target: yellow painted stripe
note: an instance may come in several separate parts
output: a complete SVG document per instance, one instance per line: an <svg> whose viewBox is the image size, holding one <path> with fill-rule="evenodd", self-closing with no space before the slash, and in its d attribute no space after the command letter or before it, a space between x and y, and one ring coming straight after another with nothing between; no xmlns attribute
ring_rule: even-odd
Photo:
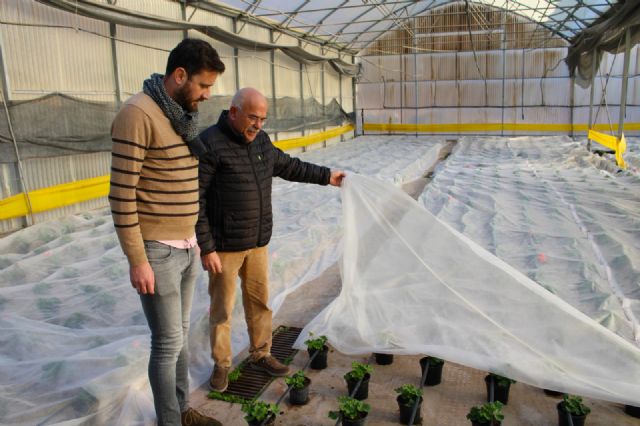
<svg viewBox="0 0 640 426"><path fill-rule="evenodd" d="M572 131L577 132L587 132L589 127L585 124L559 124L537 123L506 123L503 125L500 123L462 123L440 124L420 124L378 123L364 123L364 131L395 132L420 132L443 133L483 132L492 131L503 131L555 132L568 133ZM618 127L617 123L610 127L608 124L598 124L592 127L597 130L615 132L617 132ZM640 123L625 123L623 128L627 131L635 131L640 130Z"/></svg>
<svg viewBox="0 0 640 426"><path fill-rule="evenodd" d="M101 197L108 195L109 191L109 175L108 175L62 184L40 189L29 192L29 199L31 204L32 212L37 213L58 208ZM27 201L24 192L10 197L0 200L0 220L28 215Z"/></svg>
<svg viewBox="0 0 640 426"><path fill-rule="evenodd" d="M335 137L353 130L354 129L353 125L345 125L337 128L303 137L287 139L274 142L275 146L283 150L284 150L311 145Z"/></svg>

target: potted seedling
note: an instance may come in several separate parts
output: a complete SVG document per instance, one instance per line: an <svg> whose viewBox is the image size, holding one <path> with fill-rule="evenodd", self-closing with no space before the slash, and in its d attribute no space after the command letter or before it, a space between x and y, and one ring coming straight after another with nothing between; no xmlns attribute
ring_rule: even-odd
<svg viewBox="0 0 640 426"><path fill-rule="evenodd" d="M504 418L502 411L503 405L500 401L496 401L494 402L488 402L481 405L472 407L466 417L470 420L473 426L500 426L501 422Z"/></svg>
<svg viewBox="0 0 640 426"><path fill-rule="evenodd" d="M289 395L289 399L291 404L296 405L303 405L307 403L309 399L309 388L311 381L308 377L306 377L303 370L300 370L292 375L285 378L285 383L291 387Z"/></svg>
<svg viewBox="0 0 640 426"><path fill-rule="evenodd" d="M377 365L389 365L393 363L393 358L394 358L393 354L375 353L374 354Z"/></svg>
<svg viewBox="0 0 640 426"><path fill-rule="evenodd" d="M349 395L359 400L367 399L368 395L368 386L370 377L373 372L373 367L370 365L361 363L357 361L352 361L352 369L344 375L347 384Z"/></svg>
<svg viewBox="0 0 640 426"><path fill-rule="evenodd" d="M326 345L327 337L323 335L316 338L313 337L313 333L309 333L309 338L304 342L307 347L308 354L312 360L310 366L313 369L319 370L327 368L327 364L328 346Z"/></svg>
<svg viewBox="0 0 640 426"><path fill-rule="evenodd" d="M516 381L509 378L492 373L489 373L485 378L486 387L487 391L487 401L491 403L491 386L493 382L493 401L499 401L506 405L508 402L509 392L511 384L517 383Z"/></svg>
<svg viewBox="0 0 640 426"><path fill-rule="evenodd" d="M364 425L367 416L370 410L370 405L349 396L342 396L338 398L339 406L338 411L329 411L329 418L336 420L341 417L342 426L360 426Z"/></svg>
<svg viewBox="0 0 640 426"><path fill-rule="evenodd" d="M400 424L409 424L415 407L415 415L412 423L421 424L421 405L423 400L422 396L423 390L411 384L405 384L395 389L398 394L397 400L400 412Z"/></svg>
<svg viewBox="0 0 640 426"><path fill-rule="evenodd" d="M570 416L573 424L573 426L583 426L585 422L586 416L590 413L591 409L583 403L582 398L578 396L565 394L562 401L557 404L558 417L559 421L559 426L569 426L568 416Z"/></svg>
<svg viewBox="0 0 640 426"><path fill-rule="evenodd" d="M421 370L422 378L424 375L424 370L428 364L428 369L427 374L422 386L433 386L437 385L441 383L442 371L444 363L444 360L439 358L430 356L427 356L420 359Z"/></svg>
<svg viewBox="0 0 640 426"><path fill-rule="evenodd" d="M280 410L277 404L271 404L258 400L242 403L241 409L245 414L244 418L247 422L249 426L268 425L272 425L275 421L276 416Z"/></svg>

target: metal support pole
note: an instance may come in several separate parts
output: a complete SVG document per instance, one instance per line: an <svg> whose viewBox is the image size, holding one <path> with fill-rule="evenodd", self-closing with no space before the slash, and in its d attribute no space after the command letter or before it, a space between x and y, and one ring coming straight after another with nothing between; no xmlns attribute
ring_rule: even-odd
<svg viewBox="0 0 640 426"><path fill-rule="evenodd" d="M588 122L588 130L592 129L593 123L593 105L595 86L595 79L597 71L597 64L598 52L597 48L594 48L593 53L590 91L589 115ZM590 151L591 149L591 142L588 138L587 145L587 150Z"/></svg>
<svg viewBox="0 0 640 426"><path fill-rule="evenodd" d="M355 77L351 77L352 87L352 105L354 124L354 137L357 136L357 99L356 92L357 88L356 81ZM352 64L356 65L356 57L352 55Z"/></svg>
<svg viewBox="0 0 640 426"><path fill-rule="evenodd" d="M400 61L400 85L399 89L400 97L400 124L404 124L403 118L404 114L403 113L405 105L404 104L404 94L405 72L405 60L404 49L402 49L399 57Z"/></svg>
<svg viewBox="0 0 640 426"><path fill-rule="evenodd" d="M117 53L116 36L117 35L116 28L116 24L110 23L109 25L112 62L115 90L115 94L116 106L118 110L121 106L122 100L122 96L120 80L120 75L119 70Z"/></svg>
<svg viewBox="0 0 640 426"><path fill-rule="evenodd" d="M325 65L324 61L321 65L321 99L322 105L323 127L323 132L326 131L326 109L325 86ZM325 147L326 145L326 140L325 142Z"/></svg>
<svg viewBox="0 0 640 426"><path fill-rule="evenodd" d="M343 99L342 78L342 74L338 73L339 83L339 101L340 107L344 112ZM344 141L344 134L340 134L340 142ZM342 55L339 55L339 59L341 59L340 56Z"/></svg>
<svg viewBox="0 0 640 426"><path fill-rule="evenodd" d="M17 170L19 178L19 186L21 190L25 195L28 213L24 218L23 225L30 226L33 224L32 211L28 187L25 177L25 173L23 167L20 157L16 139L13 129L8 104L10 100L9 89L10 86L8 73L5 64L5 60L3 48L3 41L0 31L0 78L1 82L0 93L2 97L2 102L4 106L8 127L15 151Z"/></svg>
<svg viewBox="0 0 640 426"><path fill-rule="evenodd" d="M188 21L187 17L186 8L187 8L186 1L188 0L182 0L180 3L181 7L181 11L182 19L185 23L186 22ZM188 38L188 30L184 29L186 30L183 30L183 37L184 39ZM198 8L194 8L194 14L196 9Z"/></svg>
<svg viewBox="0 0 640 426"><path fill-rule="evenodd" d="M276 88L275 60L275 49L270 50L270 67L272 99L272 104L271 108L272 112L271 115L276 123L278 119L277 105ZM272 30L270 30L270 37L271 43L274 43L274 34ZM278 132L277 130L273 134L274 136L274 140L278 141Z"/></svg>
<svg viewBox="0 0 640 426"><path fill-rule="evenodd" d="M628 74L630 62L631 36L630 29L631 27L627 27L625 37L625 51L624 56L623 75L620 106L619 114L618 135L618 139L622 138L624 127L624 120L626 112L626 107L628 84Z"/></svg>
<svg viewBox="0 0 640 426"><path fill-rule="evenodd" d="M300 109L301 107L300 115L302 122L302 126L301 130L302 136L305 136L305 128L306 124L305 119L305 109L304 102L305 104L304 97L305 99L304 92L304 65L301 61L299 64L299 77L300 99ZM302 47L302 43L299 39L298 43L301 49ZM302 147L303 151L306 151L306 147Z"/></svg>
<svg viewBox="0 0 640 426"><path fill-rule="evenodd" d="M236 93L240 88L240 84L239 77L240 73L239 66L239 60L238 56L239 54L239 50L238 48L234 48L233 50L235 70L235 85ZM233 30L234 34L238 34L237 27L237 19L233 19Z"/></svg>
<svg viewBox="0 0 640 426"><path fill-rule="evenodd" d="M416 20L414 17L413 22L413 37L414 63L413 73L414 75L414 85L415 107L415 137L418 138L418 105L419 105L418 101L419 95L418 86L417 63L417 42L416 37L417 31L416 24Z"/></svg>
<svg viewBox="0 0 640 426"><path fill-rule="evenodd" d="M507 41L506 36L507 32L506 23L506 15L507 11L503 10L501 14L501 26L503 31L501 44L502 54L502 90L501 101L502 105L501 112L501 136L504 136L505 120L505 96L506 62L506 47Z"/></svg>
<svg viewBox="0 0 640 426"><path fill-rule="evenodd" d="M570 137L573 138L574 136L574 118L575 96L575 77L571 77L570 80L570 111L569 109L570 117Z"/></svg>

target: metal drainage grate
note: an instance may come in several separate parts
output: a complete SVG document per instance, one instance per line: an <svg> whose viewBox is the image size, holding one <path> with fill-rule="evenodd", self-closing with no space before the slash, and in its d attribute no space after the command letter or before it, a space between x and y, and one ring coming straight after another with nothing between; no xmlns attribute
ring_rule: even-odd
<svg viewBox="0 0 640 426"><path fill-rule="evenodd" d="M271 382L275 378L264 372L255 370L248 366L248 358L241 363L240 376L238 380L230 383L224 394L248 399L253 399L259 396ZM297 327L288 327L280 326L273 333L272 345L271 352L273 356L281 362L291 359L298 351L292 348L293 344L298 337L302 329Z"/></svg>

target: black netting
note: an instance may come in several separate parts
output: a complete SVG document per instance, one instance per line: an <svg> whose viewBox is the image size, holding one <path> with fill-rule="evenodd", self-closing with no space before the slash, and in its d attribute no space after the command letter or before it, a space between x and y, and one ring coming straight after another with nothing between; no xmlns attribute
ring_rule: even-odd
<svg viewBox="0 0 640 426"><path fill-rule="evenodd" d="M54 93L34 100L9 103L8 108L15 137L21 159L35 158L104 151L111 151L110 127L117 110L115 103L99 103L82 100L58 93ZM334 126L342 124L348 117L335 99L324 107L314 99L306 99L303 105L299 99L289 98L281 98L275 100L275 111L272 105L265 130L269 132L297 131L303 129L322 129L326 126ZM200 124L203 129L216 122L221 111L229 107L231 96L217 96L200 105ZM4 105L0 104L0 163L16 162L15 150L4 110Z"/></svg>

